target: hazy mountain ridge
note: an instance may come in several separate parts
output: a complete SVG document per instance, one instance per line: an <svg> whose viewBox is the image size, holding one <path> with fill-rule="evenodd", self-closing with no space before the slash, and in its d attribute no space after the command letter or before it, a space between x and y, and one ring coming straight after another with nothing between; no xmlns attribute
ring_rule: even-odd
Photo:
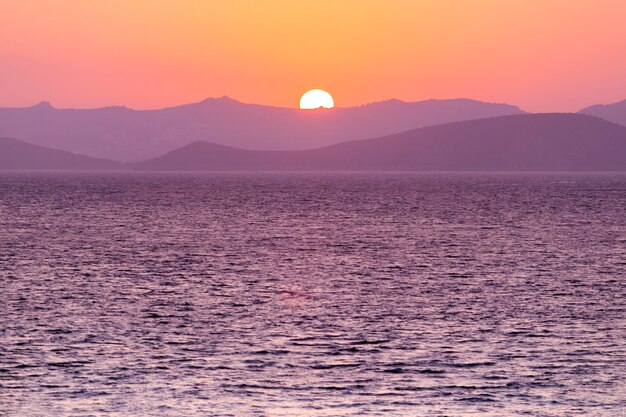
<svg viewBox="0 0 626 417"><path fill-rule="evenodd" d="M286 150L311 149L346 141L382 136L424 126L464 120L523 113L519 108L510 105L485 103L469 99L433 100L410 102L391 100L354 107L304 111L292 108L284 108L242 103L226 97L215 99L211 98L195 103L155 110L135 110L122 106L107 107L96 109L56 109L46 102L28 108L0 108L0 136L14 137L36 144L92 156L122 161L137 161L157 156L202 138L211 142L246 149Z"/></svg>
<svg viewBox="0 0 626 417"><path fill-rule="evenodd" d="M518 115L451 123L416 129L385 137L347 142L307 151L265 151L243 150L205 142L196 142L152 160L137 164L135 169L152 170L385 170L504 171L626 171L626 127L621 126L592 116L558 113Z"/></svg>
<svg viewBox="0 0 626 417"><path fill-rule="evenodd" d="M61 150L36 145L12 138L4 138L0 137L0 170L105 170L122 169L122 165L118 162L81 155L76 154Z"/></svg>
<svg viewBox="0 0 626 417"><path fill-rule="evenodd" d="M626 126L626 100L624 100L619 102L611 104L600 104L587 107L577 112L581 114L586 114L602 118L609 121Z"/></svg>
<svg viewBox="0 0 626 417"><path fill-rule="evenodd" d="M413 170L436 171L626 171L626 127L593 116L578 114L525 114L450 123L420 128L378 138L345 142L316 149L299 151L271 151L247 150L201 141L197 141L166 153L160 157L134 164L123 164L108 160L98 159L32 144L15 139L0 138L0 170L52 169L75 170L294 170Z"/></svg>

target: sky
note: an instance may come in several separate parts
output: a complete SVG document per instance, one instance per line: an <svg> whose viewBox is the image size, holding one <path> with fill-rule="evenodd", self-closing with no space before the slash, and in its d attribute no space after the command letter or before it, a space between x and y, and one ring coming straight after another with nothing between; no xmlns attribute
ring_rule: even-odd
<svg viewBox="0 0 626 417"><path fill-rule="evenodd" d="M118 104L140 109L159 108L225 95L244 102L296 108L303 92L317 87L331 92L337 106L344 107L395 98L407 101L464 97L493 102L506 102L534 112L576 111L588 105L626 100L626 1L620 0L283 0L197 0L0 0L0 107L22 107L49 100L55 107L99 107Z"/></svg>

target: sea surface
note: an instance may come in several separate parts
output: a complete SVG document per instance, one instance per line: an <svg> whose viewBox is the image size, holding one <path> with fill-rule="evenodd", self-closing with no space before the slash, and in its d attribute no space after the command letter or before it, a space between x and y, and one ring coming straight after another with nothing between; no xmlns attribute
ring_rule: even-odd
<svg viewBox="0 0 626 417"><path fill-rule="evenodd" d="M535 416L626 416L626 174L583 174L235 173L189 174L0 173L0 416Z"/></svg>

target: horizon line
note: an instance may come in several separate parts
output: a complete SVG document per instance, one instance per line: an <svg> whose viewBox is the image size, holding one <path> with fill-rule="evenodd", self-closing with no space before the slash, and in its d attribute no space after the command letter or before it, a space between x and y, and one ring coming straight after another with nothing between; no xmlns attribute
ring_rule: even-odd
<svg viewBox="0 0 626 417"><path fill-rule="evenodd" d="M14 110L34 108L35 107L48 107L55 110L97 110L118 108L141 112L142 111L155 111L171 109L187 106L200 104L211 101L229 101L244 105L253 106L258 106L277 109L311 111L328 111L359 108L391 102L398 102L406 104L422 103L436 101L469 101L487 104L512 106L523 112L531 114L556 113L577 113L588 108L598 106L610 106L620 104L626 102L626 98L618 101L605 103L593 103L585 106L575 111L552 110L546 111L529 111L516 104L505 102L492 101L466 97L438 98L430 98L418 100L406 100L393 97L385 99L370 101L355 105L349 106L336 106L332 108L302 109L296 106L292 107L280 106L242 101L227 95L220 96L209 96L197 101L192 101L158 107L148 107L144 108L132 107L122 104L114 104L92 107L57 107L48 100L42 100L30 105L18 106L4 105L0 105L0 109L10 109Z"/></svg>
<svg viewBox="0 0 626 417"><path fill-rule="evenodd" d="M258 106L270 108L291 110L314 111L332 111L336 109L352 109L392 102L398 102L406 104L422 103L436 101L469 101L488 104L512 106L526 113L543 113L541 112L530 112L523 109L518 105L505 102L489 101L466 97L440 98L430 98L418 100L405 100L394 97L380 100L370 101L351 106L334 106L333 108L301 109L297 106L291 107L279 106L260 103L255 103L242 101L227 95L220 96L208 96L201 100L169 105L161 107L137 108L122 104L114 104L92 107L57 107L48 100L42 100L30 105L18 106L4 105L0 105L0 109L27 109L37 107L47 107L57 110L96 110L116 108L132 110L133 111L154 111L177 108L192 105L196 105L211 101L229 101L251 106Z"/></svg>

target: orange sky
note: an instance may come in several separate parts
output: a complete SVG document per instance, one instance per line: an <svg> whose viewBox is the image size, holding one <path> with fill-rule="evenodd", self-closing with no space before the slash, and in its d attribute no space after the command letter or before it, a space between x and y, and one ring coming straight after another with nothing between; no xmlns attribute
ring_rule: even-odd
<svg viewBox="0 0 626 417"><path fill-rule="evenodd" d="M297 108L300 95L309 88L323 88L332 93L338 106L350 106L394 97L409 101L437 98L469 97L481 100L516 104L529 111L574 111L591 104L626 100L626 1L620 0L297 0L227 0L220 1L162 0L0 0L0 106L27 106L46 99L58 107L93 107L121 104L136 108L155 108L225 95L247 102Z"/></svg>

